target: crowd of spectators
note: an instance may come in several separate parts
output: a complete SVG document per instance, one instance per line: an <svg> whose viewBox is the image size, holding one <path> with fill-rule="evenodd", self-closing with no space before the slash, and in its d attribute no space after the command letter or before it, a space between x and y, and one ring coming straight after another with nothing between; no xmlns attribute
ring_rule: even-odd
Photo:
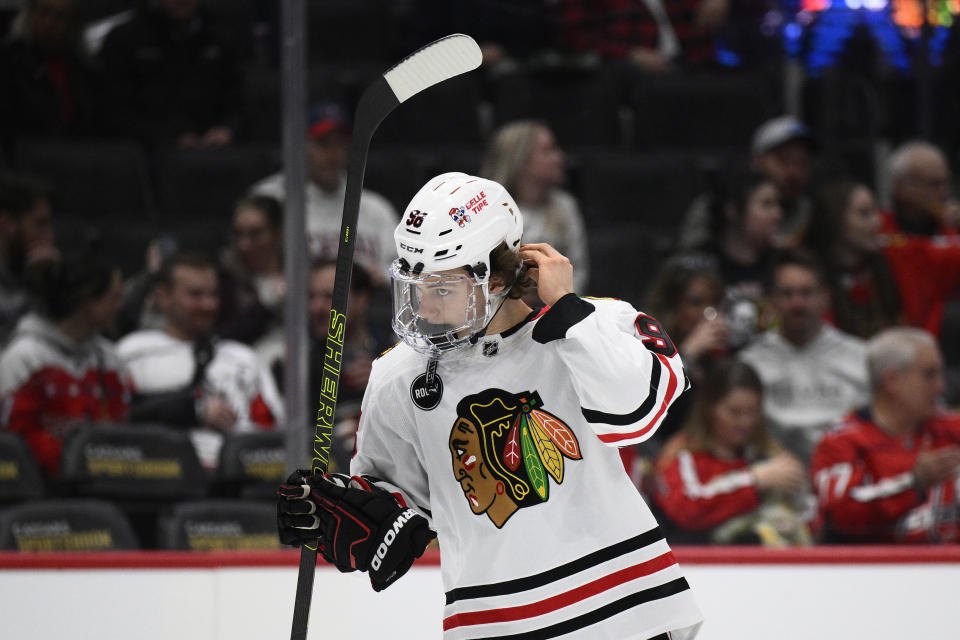
<svg viewBox="0 0 960 640"><path fill-rule="evenodd" d="M804 545L819 542L957 541L960 534L960 418L948 408L960 404L960 391L949 376L960 364L960 354L950 352L960 291L960 215L949 140L900 140L889 157L877 157L877 176L857 175L829 162L830 144L812 125L782 113L760 122L720 164L690 178L683 207L649 212L641 192L629 216L671 229L655 254L633 225L618 226L615 252L654 268L612 273L591 240L612 225L597 210L581 180L585 160L552 124L546 111L489 126L481 148L455 149L447 170L468 167L507 186L524 212L526 242L550 242L573 261L578 294L617 295L621 278L643 296L631 302L659 320L682 355L691 385L652 439L622 454L626 467L676 542ZM283 432L284 340L284 297L309 295L310 402L319 397L351 136L350 99L340 86L312 105L308 116L305 244L311 261L309 292L288 292L283 276L284 173L266 171L231 193L228 211L211 215L215 238L199 251L173 222L135 249L146 257L135 269L122 269L101 233L54 236L59 223L78 223L52 177L8 169L0 162L0 429L21 435L55 496L64 444L87 425L108 423L124 429L159 424L187 435L205 472L216 477L232 435ZM252 128L241 91L252 45L227 30L202 0L136 1L95 30L79 22L74 0L25 0L0 51L0 132L4 154L40 135L55 139L131 138L150 153L169 148L216 153L241 145ZM718 0L679 3L558 2L550 26L577 66L592 53L595 65L632 64L643 78L717 72L714 45L744 8ZM393 231L418 180L411 180L394 196L363 190L331 464L346 468L372 361L395 341L389 326L388 266L395 253ZM510 31L484 30L485 80L527 60L548 64ZM527 4L504 2L486 6L485 26L538 19ZM419 28L446 30L460 18L443 10Z"/></svg>

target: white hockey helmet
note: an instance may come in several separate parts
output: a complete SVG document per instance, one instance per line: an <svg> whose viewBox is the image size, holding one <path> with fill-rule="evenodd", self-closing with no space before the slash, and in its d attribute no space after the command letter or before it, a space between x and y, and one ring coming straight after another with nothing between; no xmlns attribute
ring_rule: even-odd
<svg viewBox="0 0 960 640"><path fill-rule="evenodd" d="M503 186L493 181L461 173L453 172L439 175L428 181L411 200L394 234L398 257L391 266L394 308L393 327L399 337L416 350L434 357L439 357L475 342L495 315L508 290L489 293L489 282L492 269L490 253L503 243L513 252L518 251L523 229L522 218L519 208Z"/></svg>

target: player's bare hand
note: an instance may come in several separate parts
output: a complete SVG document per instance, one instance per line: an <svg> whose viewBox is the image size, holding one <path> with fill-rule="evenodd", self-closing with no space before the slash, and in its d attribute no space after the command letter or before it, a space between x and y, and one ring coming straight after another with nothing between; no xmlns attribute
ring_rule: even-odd
<svg viewBox="0 0 960 640"><path fill-rule="evenodd" d="M519 248L519 256L528 268L527 274L537 283L539 297L546 305L552 305L565 295L573 292L573 267L569 260L550 245L545 243L521 244Z"/></svg>
<svg viewBox="0 0 960 640"><path fill-rule="evenodd" d="M917 488L925 488L937 484L953 477L960 473L960 446L950 446L930 451L920 452L917 456L913 471Z"/></svg>
<svg viewBox="0 0 960 640"><path fill-rule="evenodd" d="M754 464L751 469L756 479L757 488L761 490L776 490L794 494L802 490L806 481L806 473L802 463L791 454L785 452L776 455L766 460Z"/></svg>

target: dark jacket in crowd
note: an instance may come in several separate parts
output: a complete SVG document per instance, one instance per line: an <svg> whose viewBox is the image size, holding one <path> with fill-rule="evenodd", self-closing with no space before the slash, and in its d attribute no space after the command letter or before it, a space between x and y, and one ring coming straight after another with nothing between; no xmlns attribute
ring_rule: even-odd
<svg viewBox="0 0 960 640"><path fill-rule="evenodd" d="M236 130L240 123L242 87L239 63L231 37L202 11L188 22L176 22L158 10L142 10L129 21L116 26L107 36L100 54L109 88L109 106L114 134L133 137L152 145L171 143L186 132L201 136L211 127L221 125Z"/></svg>

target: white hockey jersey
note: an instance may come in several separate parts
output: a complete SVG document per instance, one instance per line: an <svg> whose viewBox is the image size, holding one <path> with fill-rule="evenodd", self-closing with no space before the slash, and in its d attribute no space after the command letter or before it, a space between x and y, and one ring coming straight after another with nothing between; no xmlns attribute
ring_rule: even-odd
<svg viewBox="0 0 960 640"><path fill-rule="evenodd" d="M687 583L653 516L622 467L617 447L644 441L658 428L669 406L687 387L679 355L656 321L622 301L577 298L573 293L503 334L485 337L463 357L439 364L433 386L426 386L426 359L402 343L375 361L364 402L351 473L375 476L388 489L431 518L439 539L446 599L443 628L445 640L484 638L535 638L645 639L670 630L697 627L702 619Z"/></svg>

